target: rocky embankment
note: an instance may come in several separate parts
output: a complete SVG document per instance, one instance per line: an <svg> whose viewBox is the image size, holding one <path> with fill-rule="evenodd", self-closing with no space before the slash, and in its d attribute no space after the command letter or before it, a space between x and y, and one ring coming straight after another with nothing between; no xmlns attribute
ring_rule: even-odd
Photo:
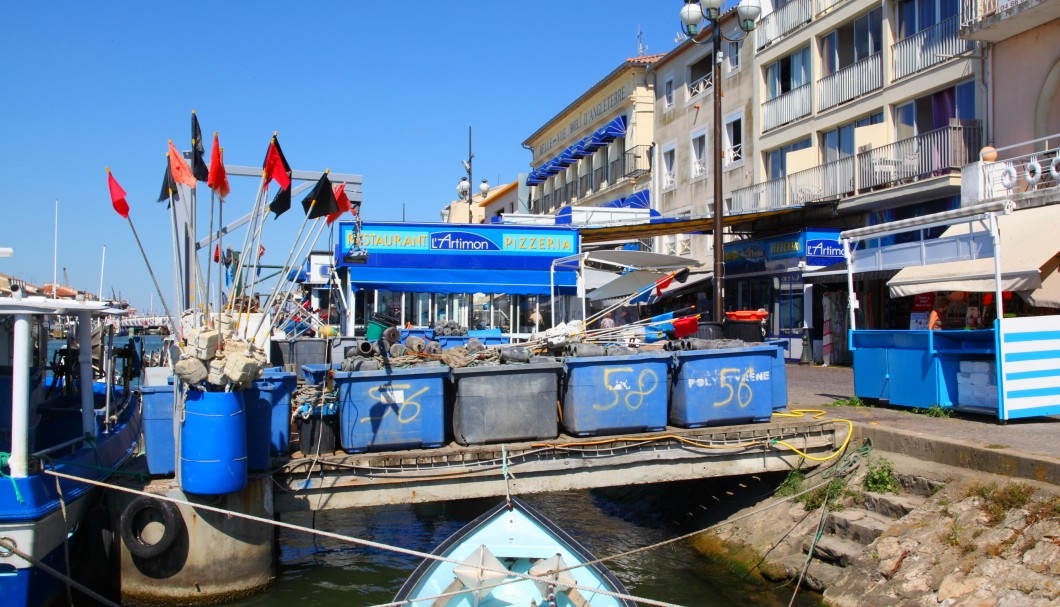
<svg viewBox="0 0 1060 607"><path fill-rule="evenodd" d="M749 569L774 584L801 580L801 588L823 593L823 604L836 607L921 606L967 607L1060 605L1060 488L915 461L901 456L876 452L870 454L841 481L831 481L831 498L825 504L823 488L794 499L774 496L728 518L730 522L694 539L699 550L728 559L739 569ZM809 472L804 479L789 478L780 491L792 493L829 481L824 467ZM755 514L773 503L775 507Z"/></svg>

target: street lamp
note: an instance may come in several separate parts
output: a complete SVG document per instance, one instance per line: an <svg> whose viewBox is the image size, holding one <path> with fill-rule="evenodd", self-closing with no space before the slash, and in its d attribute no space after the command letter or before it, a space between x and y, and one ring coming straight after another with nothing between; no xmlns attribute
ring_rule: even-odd
<svg viewBox="0 0 1060 607"><path fill-rule="evenodd" d="M472 161L473 157L472 148L472 134L471 127L469 127L469 144L468 159L461 161L467 173L467 177L462 177L456 188L458 195L466 200L468 207L468 224L472 223L472 197L470 185L472 178ZM483 179L479 185L479 191L484 200L490 187L487 180Z"/></svg>
<svg viewBox="0 0 1060 607"><path fill-rule="evenodd" d="M713 175L714 197L713 207L714 257L714 322L721 322L724 317L724 264L723 221L724 209L721 179L722 172L721 151L721 83L720 66L723 59L720 43L722 39L734 42L744 39L754 29L761 10L759 0L740 0L737 9L739 25L744 34L736 38L727 37L721 33L720 21L722 0L686 0L679 14L684 33L694 44L711 44L715 57L713 72L714 131L713 136ZM710 39L696 40L696 37L705 26L711 27Z"/></svg>

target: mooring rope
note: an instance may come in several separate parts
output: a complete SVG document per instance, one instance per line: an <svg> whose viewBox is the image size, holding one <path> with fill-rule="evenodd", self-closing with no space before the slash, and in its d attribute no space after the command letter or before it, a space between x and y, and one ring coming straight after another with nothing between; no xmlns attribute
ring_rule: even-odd
<svg viewBox="0 0 1060 607"><path fill-rule="evenodd" d="M66 583L68 588L72 586L81 592L87 595L94 600L108 607L121 607L121 605L106 598L61 572L51 567L45 563L18 549L15 543L12 539L5 537L0 537L0 550L16 555L34 566ZM73 605L72 598L69 603Z"/></svg>

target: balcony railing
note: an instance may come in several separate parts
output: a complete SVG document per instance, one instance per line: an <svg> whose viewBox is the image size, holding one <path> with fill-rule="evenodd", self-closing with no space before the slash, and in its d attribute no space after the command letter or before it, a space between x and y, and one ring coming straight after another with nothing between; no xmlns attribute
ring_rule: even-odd
<svg viewBox="0 0 1060 607"><path fill-rule="evenodd" d="M724 152L723 163L725 167L728 167L743 159L742 150L742 144L736 144L736 145L726 149Z"/></svg>
<svg viewBox="0 0 1060 607"><path fill-rule="evenodd" d="M972 25L979 22L985 17L992 15L996 12L998 0L962 0L960 9L961 25L966 26Z"/></svg>
<svg viewBox="0 0 1060 607"><path fill-rule="evenodd" d="M976 159L980 146L981 130L977 122L948 126L911 138L861 152L856 155L823 164L776 179L732 191L731 214L754 213L783 208L838 200L876 189L894 186L924 178L951 174ZM1051 164L1041 163L1043 179L1048 178ZM1044 159L1048 152L1037 155Z"/></svg>
<svg viewBox="0 0 1060 607"><path fill-rule="evenodd" d="M811 110L811 88L809 84L805 84L782 94L763 103L763 131L768 131L808 115Z"/></svg>
<svg viewBox="0 0 1060 607"><path fill-rule="evenodd" d="M1055 134L1048 137L1017 145L999 149L999 154L1007 151L1016 152L1028 149L1028 145L1041 144L1045 150L1010 157L991 162L981 162L980 200L986 200L1005 197L1011 197L1043 190L1053 190L1060 193L1060 134Z"/></svg>
<svg viewBox="0 0 1060 607"><path fill-rule="evenodd" d="M859 153L857 157L858 167L858 189L863 192L877 187L906 183L928 177L948 174L961 168L976 159L981 139L981 130L977 122L970 125L957 125L939 128L920 135Z"/></svg>
<svg viewBox="0 0 1060 607"><path fill-rule="evenodd" d="M892 45L893 67L893 79L897 80L943 62L963 53L971 51L974 47L974 42L962 39L957 36L959 23L956 15L901 40Z"/></svg>
<svg viewBox="0 0 1060 607"><path fill-rule="evenodd" d="M824 110L854 99L882 87L883 80L882 65L882 53L878 52L837 71L825 77L818 81L818 96L819 110Z"/></svg>
<svg viewBox="0 0 1060 607"><path fill-rule="evenodd" d="M819 16L830 11L850 1L851 0L816 0L816 15Z"/></svg>
<svg viewBox="0 0 1060 607"><path fill-rule="evenodd" d="M651 146L647 145L635 146L627 150L624 155L624 171L616 173L612 171L612 176L617 175L621 175L627 178L634 178L650 171L651 169L651 161L650 152Z"/></svg>
<svg viewBox="0 0 1060 607"><path fill-rule="evenodd" d="M592 186L591 175L587 175L579 176L579 191L583 197L589 194L592 190Z"/></svg>
<svg viewBox="0 0 1060 607"><path fill-rule="evenodd" d="M695 179L703 177L706 175L707 169L706 158L699 158L701 159L694 160L692 164L692 178Z"/></svg>
<svg viewBox="0 0 1060 607"><path fill-rule="evenodd" d="M756 51L760 50L765 47L799 28L811 20L813 13L813 0L794 0L766 15L760 19L756 28L759 32L756 36Z"/></svg>
<svg viewBox="0 0 1060 607"><path fill-rule="evenodd" d="M607 166L605 166L595 169L593 182L599 190L608 186L608 179Z"/></svg>
<svg viewBox="0 0 1060 607"><path fill-rule="evenodd" d="M663 190L668 190L676 187L676 171L672 169L670 170L663 170L661 177L661 185Z"/></svg>
<svg viewBox="0 0 1060 607"><path fill-rule="evenodd" d="M688 95L690 99L707 91L712 86L713 78L713 70L704 76L696 80L688 85Z"/></svg>

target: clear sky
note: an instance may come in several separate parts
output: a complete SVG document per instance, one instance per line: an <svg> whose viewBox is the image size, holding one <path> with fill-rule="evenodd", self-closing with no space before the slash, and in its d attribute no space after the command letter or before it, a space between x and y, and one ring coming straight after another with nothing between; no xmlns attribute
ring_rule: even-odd
<svg viewBox="0 0 1060 607"><path fill-rule="evenodd" d="M291 168L360 174L363 178L363 217L370 221L439 221L441 208L453 200L467 154L468 126L473 128L474 182L507 183L529 168L531 153L520 144L588 88L638 52L638 28L648 55L674 49L681 0L538 0L534 2L278 2L76 2L3 2L0 6L0 103L4 123L0 160L0 247L14 247L14 256L0 259L0 271L42 285L67 271L70 287L98 292L102 268L103 295L119 294L142 310L162 311L128 224L111 208L105 170L108 165L129 196L130 215L168 300L172 295L172 231L166 205L158 203L168 138L182 151L190 148L190 111L198 113L208 158L213 132L218 131L227 164L261 166L272 133L276 131ZM265 263L282 264L304 217L296 195L294 209L264 228ZM232 177L225 220L249 212L259 180ZM199 184L200 227L208 221L210 190Z"/></svg>

